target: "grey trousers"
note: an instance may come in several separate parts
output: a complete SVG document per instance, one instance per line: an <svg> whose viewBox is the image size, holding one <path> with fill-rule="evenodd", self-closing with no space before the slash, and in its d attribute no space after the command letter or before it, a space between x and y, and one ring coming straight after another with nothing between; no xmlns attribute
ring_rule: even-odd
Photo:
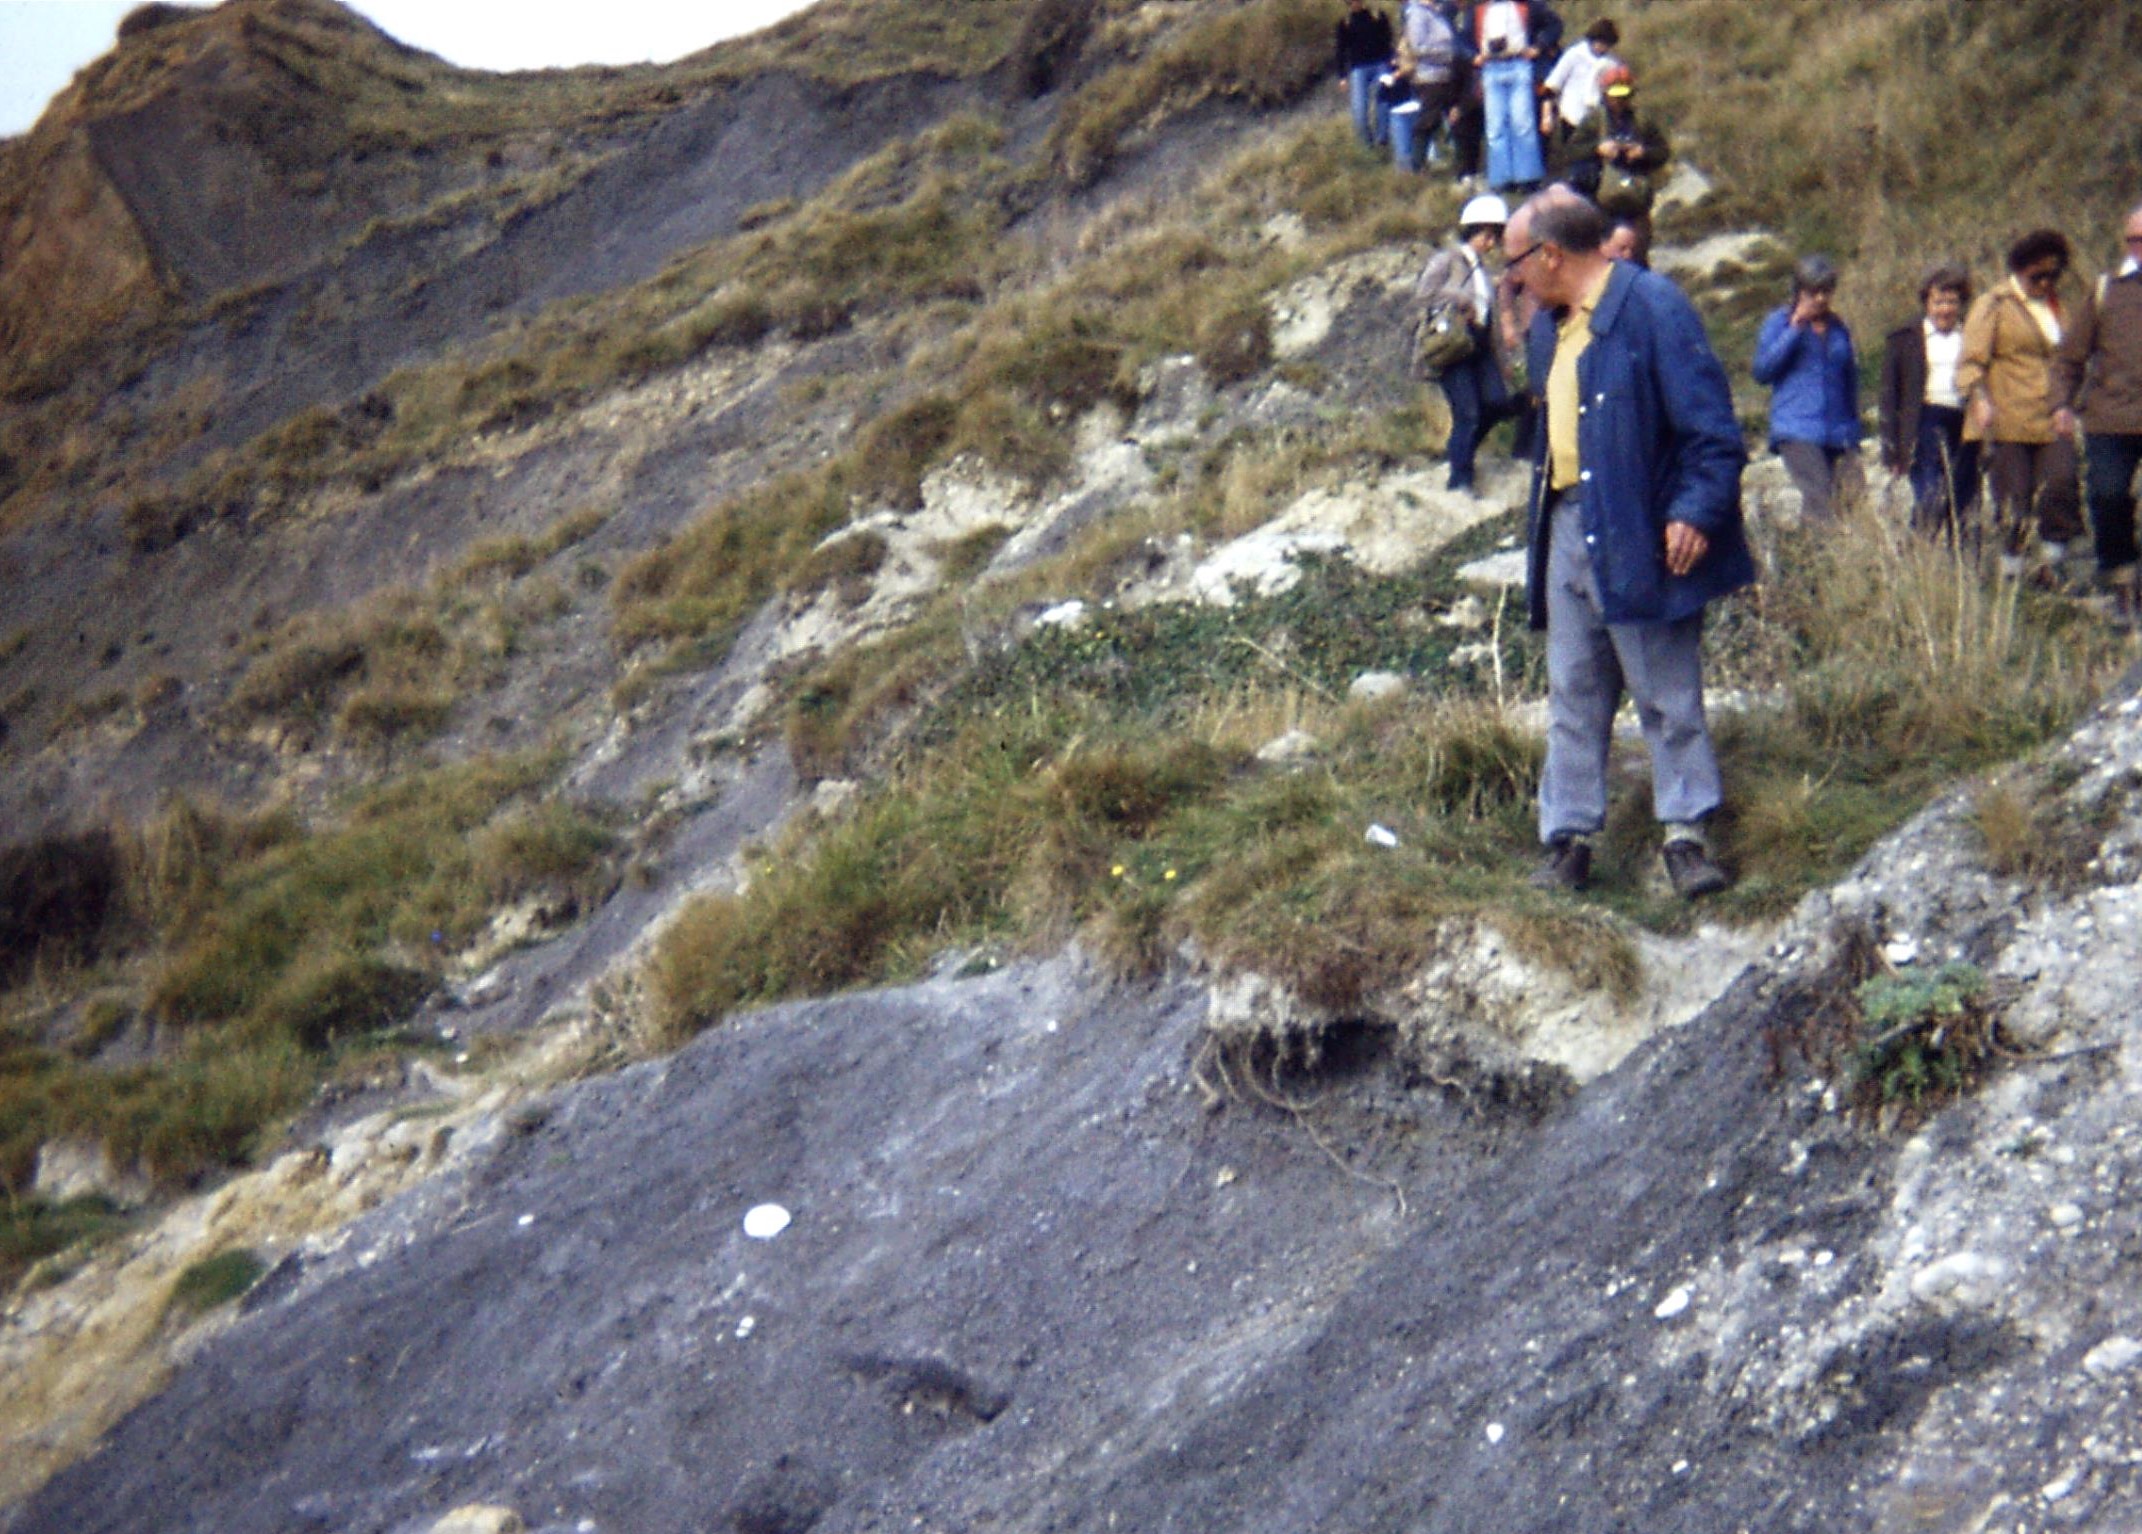
<svg viewBox="0 0 2142 1534"><path fill-rule="evenodd" d="M1607 625L1601 620L1595 580L1585 541L1579 498L1566 495L1551 516L1547 595L1548 741L1540 797L1539 829L1543 842L1599 832L1605 823L1612 722L1624 689L1633 697L1652 765L1654 813L1665 824L1700 822L1722 804L1722 779L1704 715L1701 667L1701 613L1673 623Z"/></svg>
<svg viewBox="0 0 2142 1534"><path fill-rule="evenodd" d="M1831 449L1805 441L1778 442L1776 451L1801 495L1803 516L1823 522L1835 517L1838 501L1856 499L1865 491L1864 471L1856 449Z"/></svg>

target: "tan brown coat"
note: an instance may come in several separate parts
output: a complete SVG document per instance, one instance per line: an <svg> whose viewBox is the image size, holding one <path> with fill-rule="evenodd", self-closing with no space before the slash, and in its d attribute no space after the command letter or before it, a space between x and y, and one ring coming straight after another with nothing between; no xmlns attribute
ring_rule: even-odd
<svg viewBox="0 0 2142 1534"><path fill-rule="evenodd" d="M1968 402L1982 395L1992 401L1994 416L1991 428L1980 430L1975 409L1966 408L1965 440L2044 444L2055 440L2051 391L2055 350L2010 284L2004 283L1974 300L1965 320L1963 349L1957 375L1957 386Z"/></svg>

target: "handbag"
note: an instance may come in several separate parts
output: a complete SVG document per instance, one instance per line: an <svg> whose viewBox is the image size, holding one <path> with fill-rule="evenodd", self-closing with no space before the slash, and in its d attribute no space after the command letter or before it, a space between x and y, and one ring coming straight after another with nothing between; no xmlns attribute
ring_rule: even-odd
<svg viewBox="0 0 2142 1534"><path fill-rule="evenodd" d="M1647 214L1653 206L1655 192L1649 176L1619 163L1610 163L1602 168L1597 197L1598 207L1610 214L1633 217Z"/></svg>
<svg viewBox="0 0 2142 1534"><path fill-rule="evenodd" d="M1430 303L1416 323L1412 342L1411 363L1414 375L1424 378L1433 378L1473 356L1478 347L1474 329L1463 310L1449 299Z"/></svg>

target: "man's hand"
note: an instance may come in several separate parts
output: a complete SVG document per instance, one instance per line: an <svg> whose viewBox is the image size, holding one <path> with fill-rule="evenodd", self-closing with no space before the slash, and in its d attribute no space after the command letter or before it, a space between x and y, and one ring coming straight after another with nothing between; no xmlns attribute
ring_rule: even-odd
<svg viewBox="0 0 2142 1534"><path fill-rule="evenodd" d="M2064 437L2074 437L2078 429L2078 419L2074 411L2067 407L2061 407L2053 413L2053 422L2057 435Z"/></svg>
<svg viewBox="0 0 2142 1534"><path fill-rule="evenodd" d="M1700 562L1707 552L1709 545L1707 536L1693 525L1677 520L1666 525L1666 565L1669 574L1676 577L1685 576Z"/></svg>
<svg viewBox="0 0 2142 1534"><path fill-rule="evenodd" d="M1982 392L1975 395L1969 407L1969 419L1974 429L1982 435L1993 428L1996 416L1995 406L1989 395Z"/></svg>

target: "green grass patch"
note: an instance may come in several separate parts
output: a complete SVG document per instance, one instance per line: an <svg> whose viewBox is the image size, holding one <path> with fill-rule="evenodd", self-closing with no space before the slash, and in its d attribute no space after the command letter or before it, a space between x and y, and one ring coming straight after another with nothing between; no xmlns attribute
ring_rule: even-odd
<svg viewBox="0 0 2142 1534"><path fill-rule="evenodd" d="M167 1314L190 1319L241 1299L267 1273L267 1265L259 1255L247 1249L233 1249L188 1265L174 1281L167 1303Z"/></svg>
<svg viewBox="0 0 2142 1534"><path fill-rule="evenodd" d="M54 1203L31 1196L0 1198L0 1292L10 1288L34 1268L48 1282L62 1276L69 1262L130 1227L133 1217L104 1198L91 1196Z"/></svg>
<svg viewBox="0 0 2142 1534"><path fill-rule="evenodd" d="M0 1187L26 1189L40 1144L61 1136L103 1143L119 1166L137 1167L165 1187L184 1186L216 1168L246 1162L272 1141L276 1124L302 1106L340 1056L392 1034L470 946L489 941L492 918L505 908L532 904L551 923L574 919L607 892L615 838L609 821L549 794L559 765L554 757L526 755L416 773L357 795L336 822L309 828L290 815L234 818L181 802L131 838L124 854L126 920L146 1018L160 1029L164 1049L152 1063L114 1067L41 1043L27 1024L0 1032ZM116 991L102 998L118 1017L132 1016L133 1007Z"/></svg>

